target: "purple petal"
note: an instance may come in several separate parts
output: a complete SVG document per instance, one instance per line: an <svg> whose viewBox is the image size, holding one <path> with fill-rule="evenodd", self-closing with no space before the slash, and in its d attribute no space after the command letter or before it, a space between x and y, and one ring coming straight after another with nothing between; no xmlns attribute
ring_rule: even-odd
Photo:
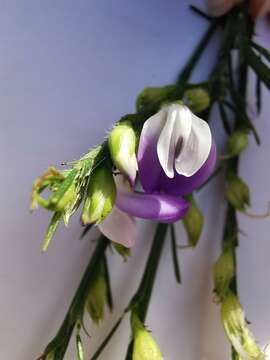
<svg viewBox="0 0 270 360"><path fill-rule="evenodd" d="M188 209L189 205L187 201L180 197L170 195L160 194L149 194L136 192L130 193L122 192L118 192L116 202L117 207L121 210L133 216L141 218L154 220L167 223L174 222L184 217Z"/></svg>
<svg viewBox="0 0 270 360"><path fill-rule="evenodd" d="M153 116L148 119L145 123L141 133L138 151L137 160L138 158L139 178L142 186L145 191L150 192L154 192L158 186L159 181L162 170L158 157L157 150L157 142L164 123L165 119L163 112L159 112Z"/></svg>
<svg viewBox="0 0 270 360"><path fill-rule="evenodd" d="M215 166L216 160L216 147L213 142L208 158L201 168L191 177L187 177L176 173L173 179L168 178L163 172L162 177L160 181L160 191L176 196L182 196L190 193L194 190L202 185L209 177L213 171Z"/></svg>

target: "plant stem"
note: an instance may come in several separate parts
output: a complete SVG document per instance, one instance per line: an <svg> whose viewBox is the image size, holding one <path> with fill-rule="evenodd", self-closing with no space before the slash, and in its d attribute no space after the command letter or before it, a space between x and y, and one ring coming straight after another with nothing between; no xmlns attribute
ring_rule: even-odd
<svg viewBox="0 0 270 360"><path fill-rule="evenodd" d="M146 316L152 292L157 271L167 231L168 227L168 224L158 223L153 242L148 258L142 278L138 289L132 299L129 307L134 310L144 324ZM126 360L130 360L132 358L133 340L129 345L126 357Z"/></svg>

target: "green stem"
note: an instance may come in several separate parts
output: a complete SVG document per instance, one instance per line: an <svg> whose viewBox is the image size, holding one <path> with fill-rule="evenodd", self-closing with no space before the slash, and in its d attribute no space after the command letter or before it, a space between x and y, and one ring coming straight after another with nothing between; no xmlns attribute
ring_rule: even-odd
<svg viewBox="0 0 270 360"><path fill-rule="evenodd" d="M102 343L95 353L91 358L91 360L96 360L100 355L108 343L120 324L122 320L125 313L131 309L136 312L142 322L144 322L149 304L154 284L159 263L168 227L168 224L164 224L160 223L157 227L150 252L148 258L142 278L139 286L135 294L131 300L125 311L118 320ZM133 344L132 340L128 348L126 359L131 359L132 356Z"/></svg>
<svg viewBox="0 0 270 360"><path fill-rule="evenodd" d="M138 289L133 297L131 301L131 307L136 307L136 312L142 322L144 323L147 312L155 280L156 274L158 267L164 243L166 234L168 228L168 224L159 223L156 230L152 246L150 251L141 282Z"/></svg>
<svg viewBox="0 0 270 360"><path fill-rule="evenodd" d="M152 246L150 251L141 282L138 289L133 297L131 301L130 306L136 313L144 324L146 316L152 292L157 271L163 247L165 241L166 233L168 228L168 224L159 223L156 230ZM128 348L126 356L126 360L131 360L132 358L133 344L132 340Z"/></svg>
<svg viewBox="0 0 270 360"><path fill-rule="evenodd" d="M109 242L104 236L101 236L99 240L95 250L87 267L77 290L64 320L59 330L53 340L49 343L44 352L44 354L41 358L45 359L48 354L52 353L55 359L60 360L64 359L65 353L75 326L78 321L81 321L84 309L85 302L89 292L89 287L91 283L92 278L95 273L98 263L102 259Z"/></svg>

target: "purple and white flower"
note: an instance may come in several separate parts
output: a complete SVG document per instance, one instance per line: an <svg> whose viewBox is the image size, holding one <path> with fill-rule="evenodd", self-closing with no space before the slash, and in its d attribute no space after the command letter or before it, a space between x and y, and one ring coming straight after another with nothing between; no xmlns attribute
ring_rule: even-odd
<svg viewBox="0 0 270 360"><path fill-rule="evenodd" d="M166 223L174 222L184 217L190 204L182 197L190 193L204 183L211 174L214 168L216 160L216 149L209 126L206 122L195 115L185 106L177 104L173 104L163 108L145 122L141 133L137 157L139 178L144 192L128 191L118 186L116 203L110 215L99 225L101 230L107 237L128 247L133 246L136 235L136 225L133 217L143 218Z"/></svg>

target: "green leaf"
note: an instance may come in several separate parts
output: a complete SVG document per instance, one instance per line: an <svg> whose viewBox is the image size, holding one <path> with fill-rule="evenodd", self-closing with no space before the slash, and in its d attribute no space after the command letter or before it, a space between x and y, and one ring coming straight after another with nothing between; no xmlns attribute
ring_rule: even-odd
<svg viewBox="0 0 270 360"><path fill-rule="evenodd" d="M48 200L45 199L40 196L40 193L47 188L49 188L53 191L56 192L60 185L64 180L65 178L65 172L61 172L56 169L56 168L51 166L48 169L45 173L34 181L32 189L31 200L31 210L35 209L40 205L46 208L48 204Z"/></svg>
<svg viewBox="0 0 270 360"><path fill-rule="evenodd" d="M265 65L258 55L256 55L254 51L246 44L244 42L243 47L243 48L245 56L247 63L251 66L254 71L260 78L267 88L270 89L270 70L267 65Z"/></svg>
<svg viewBox="0 0 270 360"><path fill-rule="evenodd" d="M180 268L179 264L177 251L176 238L175 233L174 224L170 224L171 240L171 247L173 263L175 276L177 282L180 283L181 283L181 277Z"/></svg>
<svg viewBox="0 0 270 360"><path fill-rule="evenodd" d="M42 250L43 252L47 251L48 247L53 236L61 220L61 216L62 216L61 212L55 212L55 213L52 218L48 227L43 243Z"/></svg>
<svg viewBox="0 0 270 360"><path fill-rule="evenodd" d="M261 55L265 57L266 60L270 62L270 53L267 49L260 45L252 41L250 41L251 46L258 51Z"/></svg>
<svg viewBox="0 0 270 360"><path fill-rule="evenodd" d="M64 180L59 187L59 188L51 197L48 201L48 203L47 208L51 210L58 211L63 211L69 202L72 200L75 193L74 181L77 174L77 170L73 169Z"/></svg>
<svg viewBox="0 0 270 360"><path fill-rule="evenodd" d="M217 21L213 21L209 26L196 47L193 52L187 64L183 69L179 75L176 83L182 86L186 84L189 80L191 76L194 69L206 48L215 32L216 31L219 24L219 22Z"/></svg>
<svg viewBox="0 0 270 360"><path fill-rule="evenodd" d="M190 206L187 213L183 219L184 220L182 220L188 236L188 241L190 245L190 246L195 247L197 244L201 234L203 226L203 216L196 203L193 197L191 197L190 202Z"/></svg>
<svg viewBox="0 0 270 360"><path fill-rule="evenodd" d="M256 83L256 103L257 111L259 114L261 110L262 98L261 84L261 79L257 76Z"/></svg>

